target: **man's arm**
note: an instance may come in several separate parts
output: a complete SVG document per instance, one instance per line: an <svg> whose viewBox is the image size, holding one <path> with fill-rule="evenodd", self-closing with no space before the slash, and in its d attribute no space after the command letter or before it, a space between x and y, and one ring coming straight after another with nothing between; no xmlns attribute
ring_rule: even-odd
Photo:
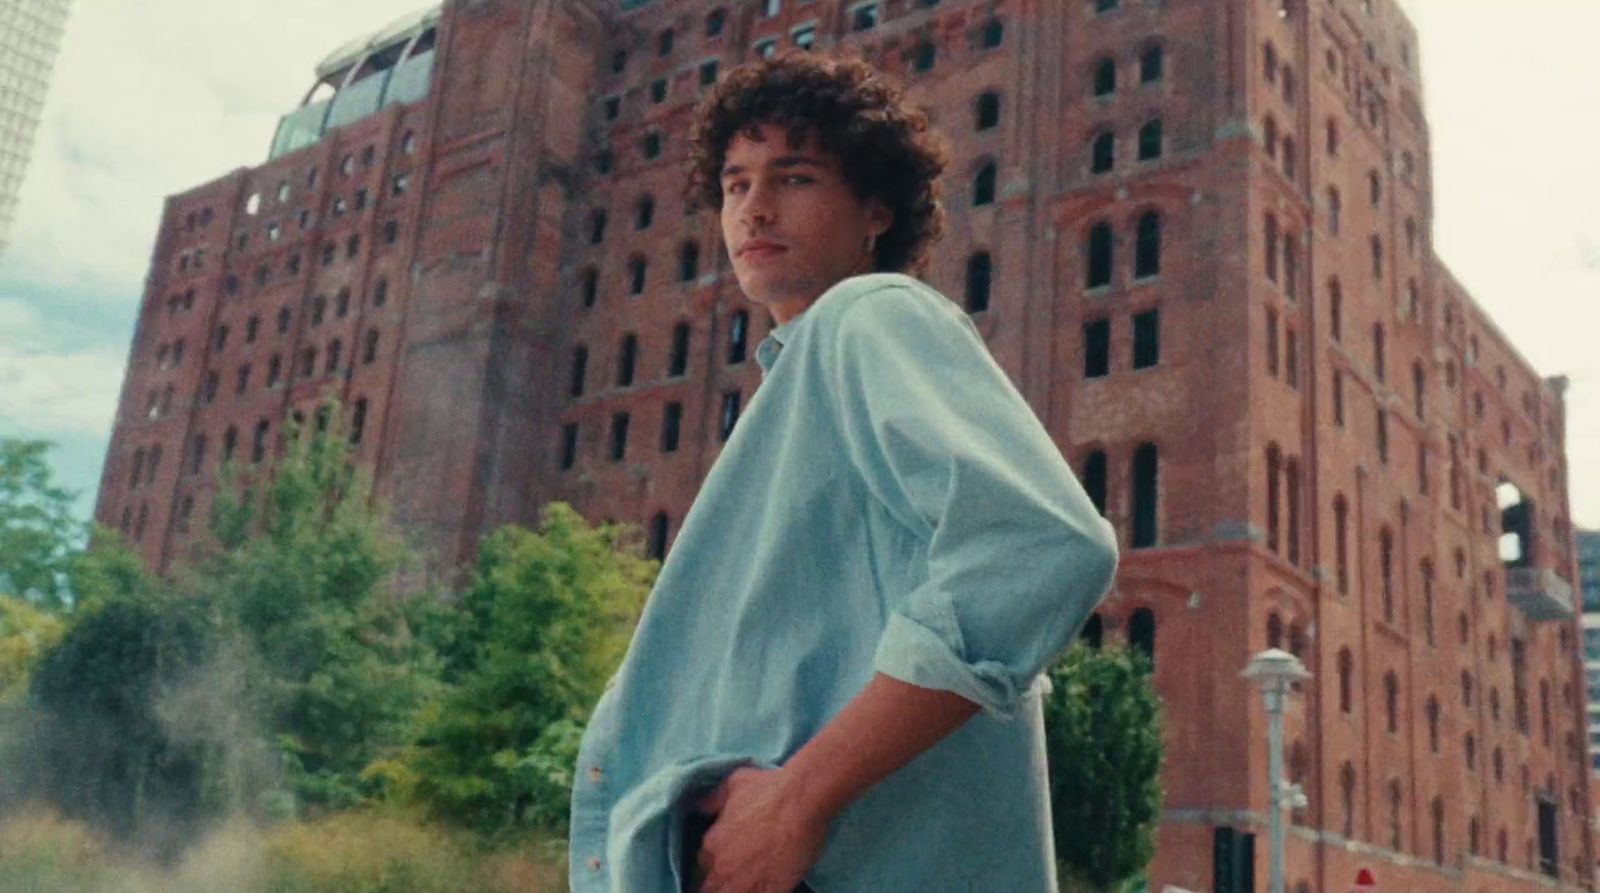
<svg viewBox="0 0 1600 893"><path fill-rule="evenodd" d="M866 791L961 726L982 708L975 702L948 691L915 686L878 672L856 697L782 767L803 811L813 817L827 822Z"/></svg>

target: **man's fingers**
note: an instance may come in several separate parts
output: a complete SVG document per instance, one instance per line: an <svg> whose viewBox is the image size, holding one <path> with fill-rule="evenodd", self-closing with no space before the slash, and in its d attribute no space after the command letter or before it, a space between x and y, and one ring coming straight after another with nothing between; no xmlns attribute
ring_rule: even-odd
<svg viewBox="0 0 1600 893"><path fill-rule="evenodd" d="M720 813L727 799L726 781L696 802L695 807L697 811L704 814L713 815Z"/></svg>

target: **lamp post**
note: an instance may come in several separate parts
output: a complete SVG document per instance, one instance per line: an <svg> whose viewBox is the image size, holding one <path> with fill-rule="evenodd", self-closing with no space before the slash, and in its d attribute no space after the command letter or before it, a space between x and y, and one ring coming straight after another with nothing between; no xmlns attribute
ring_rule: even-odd
<svg viewBox="0 0 1600 893"><path fill-rule="evenodd" d="M1297 784L1288 784L1283 777L1282 717L1288 694L1293 683L1311 676L1297 657L1280 649L1272 648L1256 654L1241 675L1255 683L1262 693L1268 720L1269 768L1269 830L1270 842L1269 865L1269 893L1285 893L1283 810L1284 805L1305 806L1307 799Z"/></svg>

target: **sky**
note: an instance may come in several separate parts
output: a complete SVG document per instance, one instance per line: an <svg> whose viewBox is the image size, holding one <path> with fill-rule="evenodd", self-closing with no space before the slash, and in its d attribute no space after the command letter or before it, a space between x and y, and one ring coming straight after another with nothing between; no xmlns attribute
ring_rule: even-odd
<svg viewBox="0 0 1600 893"><path fill-rule="evenodd" d="M164 197L264 160L279 116L302 101L316 63L337 46L428 4L401 0L75 0L24 187L10 251L0 258L0 435L49 438L58 479L78 493L77 510L86 519L92 507ZM1588 45L1600 30L1600 0L1520 0L1513 15L1502 0L1401 0L1419 31L1426 108L1432 129L1436 251L1539 373L1569 375L1567 440L1573 520L1579 527L1600 528L1600 354L1593 342L1600 329L1600 119L1581 110L1600 108L1600 55Z"/></svg>

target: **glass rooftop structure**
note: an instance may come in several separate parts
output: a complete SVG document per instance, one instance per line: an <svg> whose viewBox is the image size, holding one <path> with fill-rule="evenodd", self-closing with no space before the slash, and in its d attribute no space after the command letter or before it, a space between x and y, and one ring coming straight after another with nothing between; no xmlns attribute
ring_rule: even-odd
<svg viewBox="0 0 1600 893"><path fill-rule="evenodd" d="M434 58L437 27L442 6L434 6L401 18L376 33L349 43L330 54L316 67L316 80L297 109L281 117L269 155L269 161L318 142L330 130L365 118L390 105L420 101L428 94Z"/></svg>

